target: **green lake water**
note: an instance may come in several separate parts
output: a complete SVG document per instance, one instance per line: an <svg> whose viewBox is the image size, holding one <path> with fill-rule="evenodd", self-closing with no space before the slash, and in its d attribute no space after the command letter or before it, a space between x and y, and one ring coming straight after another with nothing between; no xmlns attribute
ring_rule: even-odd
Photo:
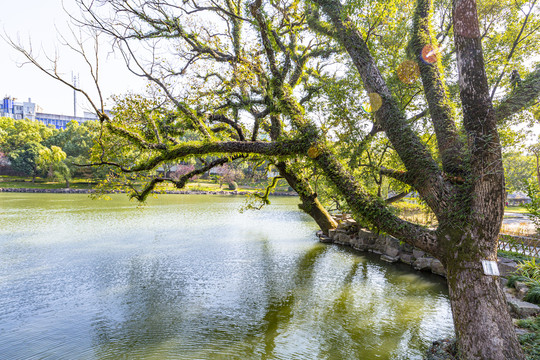
<svg viewBox="0 0 540 360"><path fill-rule="evenodd" d="M272 205L261 211L238 212L245 200L240 197L190 195L163 195L141 208L120 194L107 201L90 199L85 195L0 193L0 359L415 359L419 359L432 341L454 334L447 290L443 280L433 275L416 272L407 266L383 263L378 258L333 245L317 243L315 222L296 208L297 198L273 198Z"/></svg>

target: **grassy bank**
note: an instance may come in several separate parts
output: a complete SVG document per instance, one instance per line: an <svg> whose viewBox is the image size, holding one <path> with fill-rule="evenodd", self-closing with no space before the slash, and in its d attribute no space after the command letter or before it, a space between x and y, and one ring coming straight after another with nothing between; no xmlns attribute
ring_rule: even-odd
<svg viewBox="0 0 540 360"><path fill-rule="evenodd" d="M33 183L31 178L12 176L0 176L0 188L19 188L42 189L62 189L66 188L65 182L54 181L50 179L36 178ZM203 191L234 191L225 183L220 185L216 180L204 180L200 179L193 182L189 182L182 190ZM267 182L254 183L238 184L236 191L259 192L265 189ZM70 188L75 189L90 189L98 183L90 179L73 179L70 183ZM173 184L165 183L156 187L156 191L165 190L178 190ZM289 192L289 186L284 180L275 189L276 192Z"/></svg>
<svg viewBox="0 0 540 360"><path fill-rule="evenodd" d="M51 189L61 189L66 188L65 182L52 181L51 179L36 178L34 183L31 178L11 176L0 176L0 188L28 188ZM91 180L85 179L73 179L70 183L70 188L77 189L91 189L95 183Z"/></svg>
<svg viewBox="0 0 540 360"><path fill-rule="evenodd" d="M505 207L505 213L517 213L524 214L528 213L528 210L523 206L509 206Z"/></svg>

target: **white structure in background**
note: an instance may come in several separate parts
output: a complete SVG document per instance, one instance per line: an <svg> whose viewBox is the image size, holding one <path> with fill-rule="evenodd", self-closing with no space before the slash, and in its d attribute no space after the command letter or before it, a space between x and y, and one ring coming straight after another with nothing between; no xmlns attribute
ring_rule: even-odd
<svg viewBox="0 0 540 360"><path fill-rule="evenodd" d="M15 119L22 119L26 118L31 120L35 120L36 110L36 106L29 97L28 102L16 102L14 98L9 97L5 97L0 105L0 112L1 116L9 117Z"/></svg>
<svg viewBox="0 0 540 360"><path fill-rule="evenodd" d="M97 120L97 115L89 112L85 112L83 117L43 113L40 107L33 103L29 97L28 102L17 102L15 98L8 97L6 96L0 104L0 116L12 118L18 120L22 119L37 120L47 125L51 125L59 129L65 129L66 125L71 121L74 120L81 123L91 120ZM109 111L105 112L110 115Z"/></svg>

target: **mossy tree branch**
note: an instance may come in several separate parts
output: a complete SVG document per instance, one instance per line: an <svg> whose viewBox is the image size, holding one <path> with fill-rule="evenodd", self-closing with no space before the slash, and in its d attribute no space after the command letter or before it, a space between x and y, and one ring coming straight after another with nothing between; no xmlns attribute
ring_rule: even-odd
<svg viewBox="0 0 540 360"><path fill-rule="evenodd" d="M338 34L338 40L348 52L362 79L365 88L368 93L377 93L382 99L382 105L375 113L376 122L384 131L406 168L413 178L415 187L432 209L439 209L440 200L446 196L448 184L445 184L439 167L428 150L411 128L386 84L361 34L355 27L350 19L345 16L340 2L336 0L311 0L316 4L327 14Z"/></svg>
<svg viewBox="0 0 540 360"><path fill-rule="evenodd" d="M200 168L194 170L182 176L178 179L159 177L154 178L148 183L145 186L141 191L138 191L132 187L134 193L130 197L142 202L146 200L149 194L153 192L157 184L164 182L169 182L174 184L177 189L181 189L184 188L190 178L205 173L213 168L235 160L241 158L245 158L245 156L235 156L231 158L221 158L213 161Z"/></svg>
<svg viewBox="0 0 540 360"><path fill-rule="evenodd" d="M289 166L286 162L281 161L275 165L281 175L298 194L302 202L299 206L299 208L311 216L317 223L324 234L328 235L328 231L337 227L337 223L320 202L317 195L313 190L308 181L291 170Z"/></svg>
<svg viewBox="0 0 540 360"><path fill-rule="evenodd" d="M495 115L498 123L503 121L507 118L515 114L532 105L536 102L540 100L540 66L537 66L535 70L529 74L526 78L522 80L521 84L515 87L507 97L503 99L495 109Z"/></svg>
<svg viewBox="0 0 540 360"><path fill-rule="evenodd" d="M418 64L423 85L425 96L429 107L429 111L435 131L443 168L446 173L453 174L462 174L464 170L464 149L455 122L455 113L447 92L442 73L442 68L438 46L431 24L432 10L432 0L418 0L413 18L412 36L409 46L409 51Z"/></svg>

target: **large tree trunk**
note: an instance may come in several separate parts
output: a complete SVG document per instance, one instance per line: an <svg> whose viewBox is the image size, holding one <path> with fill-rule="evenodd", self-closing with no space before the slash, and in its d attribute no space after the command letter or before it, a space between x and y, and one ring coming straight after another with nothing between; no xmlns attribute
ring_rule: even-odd
<svg viewBox="0 0 540 360"><path fill-rule="evenodd" d="M473 209L477 210L471 215L469 228L465 231L454 230L444 236L439 236L439 240L445 249L442 261L447 271L447 279L456 335L458 340L458 349L461 360L505 360L510 359L515 360L524 359L524 355L518 340L508 308L499 276L489 275L484 272L482 261L485 260L497 262L498 231L503 213L494 207L487 204L481 209L473 204ZM494 214L490 216L480 216L490 210Z"/></svg>
<svg viewBox="0 0 540 360"><path fill-rule="evenodd" d="M481 359L486 360L496 360L523 359L524 355L518 342L507 307L504 295L498 277L484 275L481 262L455 261L447 269L448 282L455 329L458 340L459 358L463 360Z"/></svg>
<svg viewBox="0 0 540 360"><path fill-rule="evenodd" d="M361 35L348 19L344 17L338 0L316 0L332 21L341 43L347 50L362 77L366 91L378 93L383 99L383 107L374 115L406 167L407 172L392 172L394 178L412 185L437 215L439 223L435 240L431 239L429 232L418 230L416 239L412 226L408 225L411 229L409 237L391 224L396 220L383 221L383 213L369 220L380 224L382 229L404 241L421 248L440 259L447 269L453 316L461 359L512 360L524 359L498 278L484 275L481 260L497 261L497 238L503 214L504 184L500 145L485 72L475 4L474 0L454 0L454 27L464 124L467 135L469 156L460 158L453 127L448 135L448 124L453 121L450 113L444 109L444 89L433 94L427 90L441 77L425 66L423 77L426 96L431 96L430 112L435 127L441 127L437 133L440 151L448 148L445 170L451 173L442 174L432 167L428 158L420 145L412 146L417 140L413 135L404 130L402 116L395 108L393 101ZM338 165L325 166L324 159L316 158L319 164L346 198L351 209L360 214L374 214L374 208L363 204L353 197L360 191L342 175ZM416 20L429 21L429 3L420 2ZM462 178L452 176L454 170L462 168L466 175ZM419 36L429 31L418 24ZM424 233L425 241L418 239Z"/></svg>

